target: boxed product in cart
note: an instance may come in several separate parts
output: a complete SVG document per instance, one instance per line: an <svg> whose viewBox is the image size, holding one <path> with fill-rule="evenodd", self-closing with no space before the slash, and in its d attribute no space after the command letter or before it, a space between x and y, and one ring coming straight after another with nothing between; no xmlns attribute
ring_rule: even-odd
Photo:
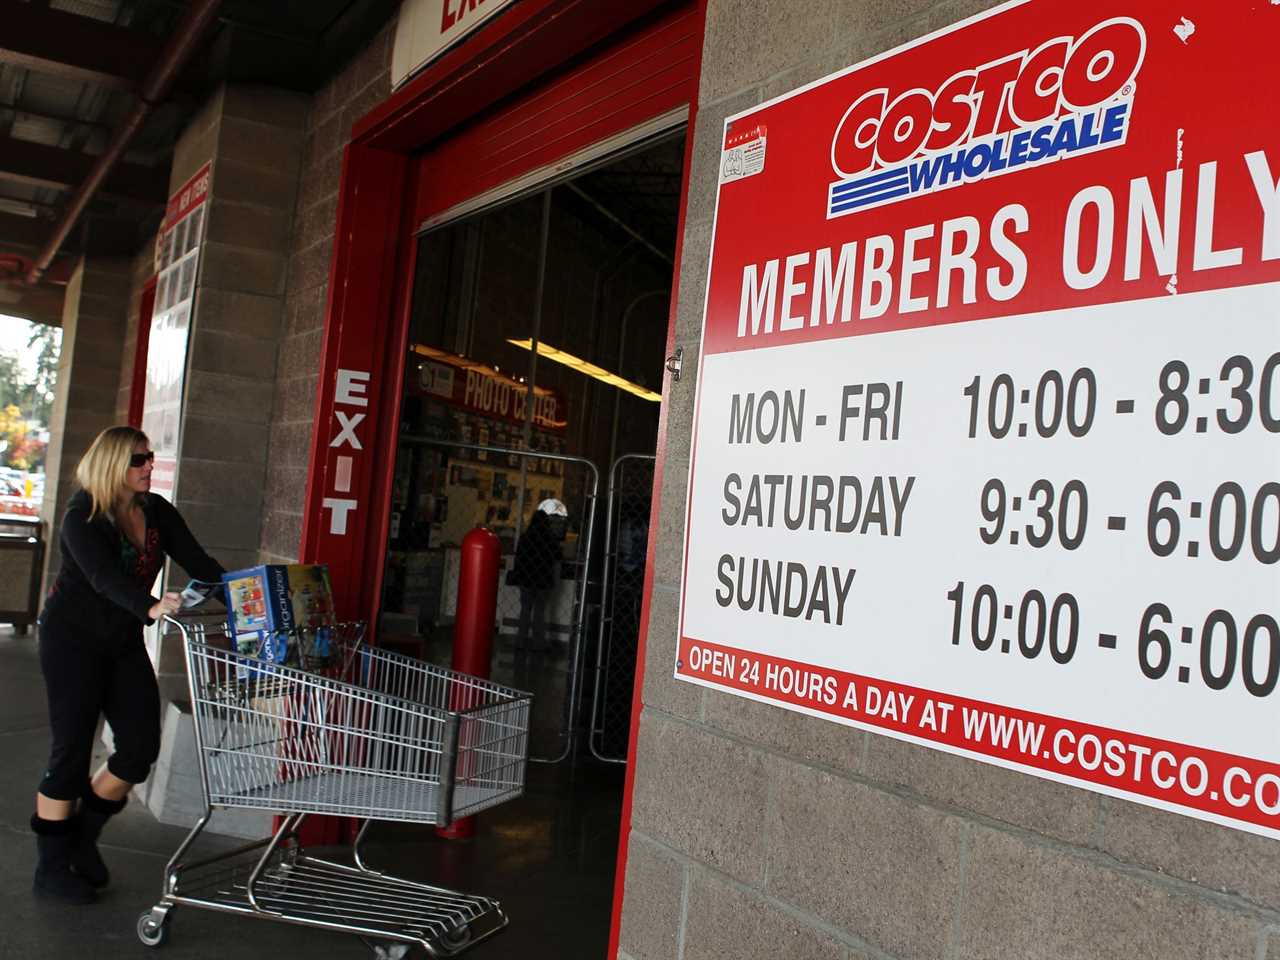
<svg viewBox="0 0 1280 960"><path fill-rule="evenodd" d="M225 573L223 579L226 589L229 634L235 637L238 651L275 663L288 662L297 655L288 642L289 634L301 630L314 647L307 654L322 658L328 655L328 630L336 621L328 567L316 564L295 564L291 565L263 565Z"/></svg>

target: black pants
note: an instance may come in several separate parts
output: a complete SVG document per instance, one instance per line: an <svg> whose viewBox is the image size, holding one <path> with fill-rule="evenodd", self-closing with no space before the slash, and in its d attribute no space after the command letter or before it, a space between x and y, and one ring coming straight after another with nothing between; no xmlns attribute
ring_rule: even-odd
<svg viewBox="0 0 1280 960"><path fill-rule="evenodd" d="M143 783L158 755L160 742L159 694L156 679L140 630L106 638L46 612L40 623L40 661L46 684L53 742L49 761L38 791L54 800L73 800L80 796L89 781L91 758L99 717L105 715L114 735L115 751L108 761L109 772L129 783Z"/></svg>
<svg viewBox="0 0 1280 960"><path fill-rule="evenodd" d="M516 650L528 649L539 651L547 649L546 630L546 608L551 591L547 589L536 589L521 587L520 592L521 603L518 624ZM532 640L530 640L530 628L532 624Z"/></svg>

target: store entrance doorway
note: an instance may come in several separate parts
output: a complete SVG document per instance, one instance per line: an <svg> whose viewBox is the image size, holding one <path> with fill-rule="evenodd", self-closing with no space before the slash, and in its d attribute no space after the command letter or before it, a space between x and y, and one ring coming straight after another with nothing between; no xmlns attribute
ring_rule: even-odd
<svg viewBox="0 0 1280 960"><path fill-rule="evenodd" d="M484 525L499 535L502 551L493 678L535 693L531 758L554 763L590 751L600 760L625 761L640 617L617 614L636 608L642 580L652 473L637 487L635 466L655 454L678 225L685 134L669 131L612 156L424 231L418 242L380 621L380 641L445 664L451 652L461 540L474 526Z"/></svg>

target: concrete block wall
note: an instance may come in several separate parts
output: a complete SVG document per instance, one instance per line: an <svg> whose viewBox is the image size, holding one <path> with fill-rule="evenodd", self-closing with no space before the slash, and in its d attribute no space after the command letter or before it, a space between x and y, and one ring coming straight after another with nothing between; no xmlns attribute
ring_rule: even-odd
<svg viewBox="0 0 1280 960"><path fill-rule="evenodd" d="M78 489L74 474L77 463L98 433L117 422L116 411L121 376L119 347L125 334L131 263L123 259L80 260L65 290L62 320L62 339L54 401L50 423L51 442L46 461L46 490L41 512L49 539L45 563L46 585L58 568L61 559L58 543L62 514L71 495Z"/></svg>
<svg viewBox="0 0 1280 960"><path fill-rule="evenodd" d="M823 960L1272 960L1280 959L1280 843L930 750L672 680L689 444L719 147L724 117L992 5L981 0L815 0L804 5L767 0L709 0L675 342L685 350L684 377L672 387L647 650L619 960L744 960L771 956Z"/></svg>
<svg viewBox="0 0 1280 960"><path fill-rule="evenodd" d="M190 332L176 504L205 548L229 569L257 563L275 372L283 322L289 242L303 153L305 121L309 97L282 90L246 85L226 85L215 94L187 128L175 150L170 190L176 190L211 159L214 166Z"/></svg>
<svg viewBox="0 0 1280 960"><path fill-rule="evenodd" d="M298 557L319 368L343 154L355 122L390 94L390 57L394 28L394 19L313 97L304 117L296 209L286 235L287 275L278 354L268 378L274 379L271 419L264 427L270 452L266 468L261 531L256 547L263 562L292 562Z"/></svg>
<svg viewBox="0 0 1280 960"><path fill-rule="evenodd" d="M211 160L213 171L191 316L174 502L202 546L229 570L257 563L275 371L283 317L289 235L297 192L308 96L273 88L234 84L221 87L198 111L177 142L170 177L171 196ZM165 722L161 763L144 800L159 818L185 815L199 799L199 785L194 777L173 775L169 758L189 748L190 724ZM164 701L186 698L185 664L180 644L153 639L152 653ZM170 585L185 584L185 573L174 568ZM148 248L138 258L152 256Z"/></svg>

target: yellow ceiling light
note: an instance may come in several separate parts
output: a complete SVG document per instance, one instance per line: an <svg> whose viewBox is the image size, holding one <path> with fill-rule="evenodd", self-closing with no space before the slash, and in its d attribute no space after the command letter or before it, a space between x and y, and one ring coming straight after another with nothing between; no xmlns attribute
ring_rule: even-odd
<svg viewBox="0 0 1280 960"><path fill-rule="evenodd" d="M563 350L558 349L540 341L537 345L537 351L539 355L564 365L576 371L646 400L657 402L661 401L661 395ZM526 350L532 350L532 339L508 339L508 343Z"/></svg>

